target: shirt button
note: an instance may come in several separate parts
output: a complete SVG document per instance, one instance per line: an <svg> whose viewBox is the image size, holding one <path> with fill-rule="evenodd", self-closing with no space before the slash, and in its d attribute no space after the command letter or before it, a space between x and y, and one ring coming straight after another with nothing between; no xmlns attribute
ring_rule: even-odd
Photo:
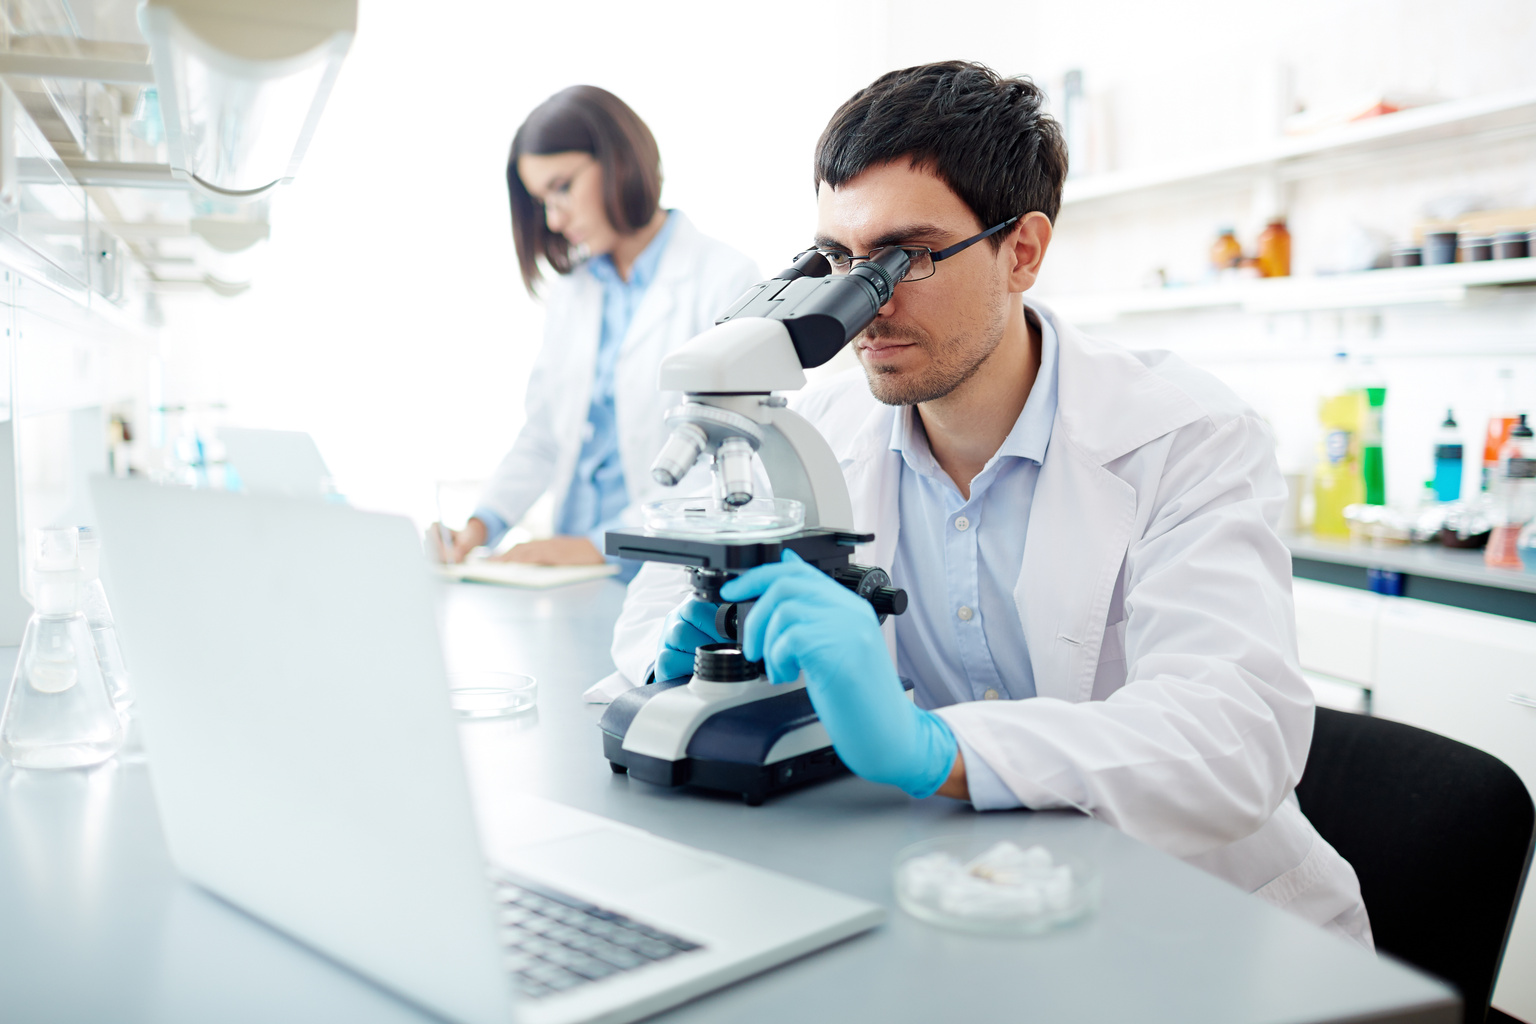
<svg viewBox="0 0 1536 1024"><path fill-rule="evenodd" d="M968 621L972 619L974 613L972 608L963 605L959 607L957 614L962 621Z"/></svg>
<svg viewBox="0 0 1536 1024"><path fill-rule="evenodd" d="M968 518L964 516L959 516L954 521L954 525L957 530L964 531L968 529L970 522Z"/></svg>
<svg viewBox="0 0 1536 1024"><path fill-rule="evenodd" d="M983 697L986 700L995 700L999 699L999 692L995 689L989 688L984 692Z"/></svg>

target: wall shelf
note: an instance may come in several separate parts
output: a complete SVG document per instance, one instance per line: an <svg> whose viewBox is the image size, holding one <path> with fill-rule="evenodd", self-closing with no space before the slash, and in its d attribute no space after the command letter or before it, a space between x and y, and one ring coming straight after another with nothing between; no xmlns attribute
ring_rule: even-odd
<svg viewBox="0 0 1536 1024"><path fill-rule="evenodd" d="M1067 181L1063 196L1063 208L1153 189L1209 185L1221 179L1250 179L1259 174L1276 174L1283 179L1293 179L1327 171L1339 158L1368 157L1390 149L1449 140L1496 139L1536 134L1536 89L1434 104L1359 121L1302 136L1278 137L1271 142L1233 153L1154 168L1113 172Z"/></svg>
<svg viewBox="0 0 1536 1024"><path fill-rule="evenodd" d="M1246 312L1273 313L1462 302L1472 289L1536 285L1536 256L1519 259L1493 260L1424 267L1396 268L1326 276L1239 280L1205 285L1044 296L1046 302L1070 321L1081 324L1101 324L1129 315L1228 308Z"/></svg>

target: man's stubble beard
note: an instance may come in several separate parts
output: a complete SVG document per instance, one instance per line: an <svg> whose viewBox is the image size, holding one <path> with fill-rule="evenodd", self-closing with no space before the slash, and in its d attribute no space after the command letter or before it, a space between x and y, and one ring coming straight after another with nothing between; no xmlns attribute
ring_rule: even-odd
<svg viewBox="0 0 1536 1024"><path fill-rule="evenodd" d="M931 363L926 370L905 380L894 368L864 366L871 393L881 403L894 406L915 405L944 398L970 380L996 349L1002 340L1007 318L1007 303L1002 303L988 314L976 318L956 335L943 342L936 343L924 332L910 328L886 325L876 320L864 334L871 338L894 338L911 342L929 354Z"/></svg>

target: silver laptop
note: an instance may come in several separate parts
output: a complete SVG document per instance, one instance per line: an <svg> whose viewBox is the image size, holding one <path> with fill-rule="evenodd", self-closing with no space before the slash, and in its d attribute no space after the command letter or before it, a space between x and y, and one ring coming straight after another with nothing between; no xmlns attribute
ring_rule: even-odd
<svg viewBox="0 0 1536 1024"><path fill-rule="evenodd" d="M525 797L517 806L515 836L495 839L496 863L490 865L476 827L436 629L434 582L409 521L304 499L182 490L99 477L91 484L102 532L106 578L127 657L133 666L159 807L171 855L184 876L436 1014L463 1022L560 1022L633 1020L867 929L883 920L882 908L550 802Z"/></svg>
<svg viewBox="0 0 1536 1024"><path fill-rule="evenodd" d="M227 427L219 430L218 437L224 447L226 464L234 467L242 489L247 492L308 497L321 496L331 487L331 475L313 438L306 432Z"/></svg>

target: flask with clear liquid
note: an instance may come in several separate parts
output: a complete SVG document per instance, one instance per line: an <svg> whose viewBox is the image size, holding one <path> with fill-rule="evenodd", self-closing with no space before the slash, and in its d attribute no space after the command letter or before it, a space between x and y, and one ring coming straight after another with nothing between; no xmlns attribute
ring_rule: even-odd
<svg viewBox="0 0 1536 1024"><path fill-rule="evenodd" d="M83 589L81 608L92 634L94 646L109 693L115 706L126 715L131 714L132 700L129 679L117 638L113 619L99 575L100 541L92 527L79 527L79 565L82 573Z"/></svg>
<svg viewBox="0 0 1536 1024"><path fill-rule="evenodd" d="M21 768L63 769L93 766L111 758L123 744L124 726L103 678L88 620L82 610L85 587L78 556L78 530L74 526L37 530L32 581L34 612L28 621L0 723L0 755Z"/></svg>
<svg viewBox="0 0 1536 1024"><path fill-rule="evenodd" d="M79 564L83 574L84 590L81 609L87 620L100 668L112 701L124 721L125 733L124 754L142 754L142 743L136 717L129 675L118 640L110 607L99 574L100 538L93 528L82 526L79 530Z"/></svg>

